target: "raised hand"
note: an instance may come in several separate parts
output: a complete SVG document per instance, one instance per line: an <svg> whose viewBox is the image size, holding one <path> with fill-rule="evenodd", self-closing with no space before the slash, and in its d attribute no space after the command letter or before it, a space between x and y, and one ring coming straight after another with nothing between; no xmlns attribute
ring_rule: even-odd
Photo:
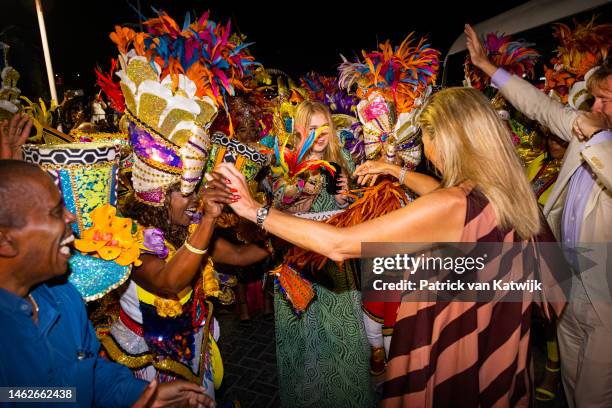
<svg viewBox="0 0 612 408"><path fill-rule="evenodd" d="M10 121L5 120L0 123L0 159L7 159L22 160L22 155L21 146L24 144L30 134L32 123L31 117L25 114L15 114Z"/></svg>
<svg viewBox="0 0 612 408"><path fill-rule="evenodd" d="M204 211L204 217L215 218L221 215L224 204L231 204L233 199L235 198L233 189L224 182L223 177L215 173L206 173L205 177L207 181L204 186L204 191L201 197L201 205Z"/></svg>
<svg viewBox="0 0 612 408"><path fill-rule="evenodd" d="M492 76L498 68L492 64L488 57L486 50L478 35L468 23L465 26L464 32L466 36L466 48L468 49L472 63L488 75Z"/></svg>
<svg viewBox="0 0 612 408"><path fill-rule="evenodd" d="M589 140L595 132L604 129L612 129L612 124L609 117L603 113L597 112L582 112L576 119L573 125L573 133L580 141Z"/></svg>

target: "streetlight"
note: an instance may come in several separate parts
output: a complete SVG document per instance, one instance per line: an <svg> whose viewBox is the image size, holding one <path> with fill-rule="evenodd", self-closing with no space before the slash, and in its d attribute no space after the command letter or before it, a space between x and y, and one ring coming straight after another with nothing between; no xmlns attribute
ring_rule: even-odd
<svg viewBox="0 0 612 408"><path fill-rule="evenodd" d="M37 14L43 49L48 79L52 102L54 101L57 103L58 100L55 85L53 70L51 60L45 26L43 12L41 4L41 0L35 0Z"/></svg>

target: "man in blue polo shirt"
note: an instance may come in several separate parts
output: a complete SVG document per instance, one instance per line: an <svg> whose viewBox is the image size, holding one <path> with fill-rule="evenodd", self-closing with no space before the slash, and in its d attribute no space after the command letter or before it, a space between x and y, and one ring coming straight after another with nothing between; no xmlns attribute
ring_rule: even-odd
<svg viewBox="0 0 612 408"><path fill-rule="evenodd" d="M16 406L23 407L35 402L32 398L33 393L16 392L17 388L60 387L64 392L54 393L39 393L36 401L44 401L51 397L67 406L98 407L158 406L179 406L212 407L214 403L198 385L180 381L147 387L147 382L135 378L128 368L99 357L99 344L79 293L65 278L70 251L68 246L73 239L70 225L76 218L64 208L60 193L47 174L34 165L15 160L0 160L0 406L14 402Z"/></svg>

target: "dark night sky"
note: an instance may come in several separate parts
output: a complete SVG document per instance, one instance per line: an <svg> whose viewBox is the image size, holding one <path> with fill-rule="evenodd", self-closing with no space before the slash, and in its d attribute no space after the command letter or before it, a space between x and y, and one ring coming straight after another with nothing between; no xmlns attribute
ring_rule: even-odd
<svg viewBox="0 0 612 408"><path fill-rule="evenodd" d="M294 76L313 70L333 75L340 60L339 53L351 58L363 48L371 49L376 47L377 42L388 38L396 45L412 30L421 35L428 35L432 46L445 53L462 30L465 22L477 23L525 2L519 0L489 1L487 5L469 6L466 1L450 3L432 0L371 2L371 7L360 1L309 1L305 2L241 1L140 0L143 14L152 16L151 6L165 10L182 24L185 11L194 11L199 15L208 8L214 21L232 19L233 28L245 33L249 40L256 43L252 48L255 58L267 67L280 69ZM115 24L138 23L137 15L125 0L42 0L53 62L54 70L64 78L66 86L90 88L93 84L93 70L96 64L101 64L105 70L116 51L108 36ZM46 91L46 79L35 11L34 0L1 0L4 12L0 13L0 39L12 45L10 58L13 65L23 73L19 85L26 96ZM137 0L128 0L135 5Z"/></svg>

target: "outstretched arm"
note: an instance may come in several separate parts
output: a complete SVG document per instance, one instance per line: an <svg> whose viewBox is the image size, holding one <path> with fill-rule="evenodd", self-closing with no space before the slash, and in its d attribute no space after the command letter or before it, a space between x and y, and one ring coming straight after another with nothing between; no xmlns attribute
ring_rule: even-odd
<svg viewBox="0 0 612 408"><path fill-rule="evenodd" d="M379 218L346 228L339 228L323 223L303 219L285 214L277 210L271 209L263 225L267 231L298 246L324 255L334 260L338 261L361 256L361 242L414 242L418 243L437 242L457 242L460 238L465 216L466 203L464 194L457 189L448 189L434 192L421 197L405 207ZM232 164L223 163L215 170L222 176L230 180L231 186L239 191L240 199L230 205L237 214L251 221L255 221L257 210L262 206L250 197L245 179Z"/></svg>
<svg viewBox="0 0 612 408"><path fill-rule="evenodd" d="M503 96L518 110L531 119L536 120L547 127L556 135L569 142L573 136L572 129L579 112L565 106L549 97L533 85L519 77L515 76L496 66L488 59L486 52L478 36L471 26L466 24L465 33L467 38L466 45L473 64L491 77L494 85L498 87Z"/></svg>
<svg viewBox="0 0 612 408"><path fill-rule="evenodd" d="M358 177L358 184L364 185L370 182L370 185L374 185L379 175L389 175L399 180L402 169L400 166L382 161L371 161L369 160L357 167L353 175ZM406 171L403 180L403 184L420 196L425 195L437 189L440 185L440 181L430 176L412 171Z"/></svg>

